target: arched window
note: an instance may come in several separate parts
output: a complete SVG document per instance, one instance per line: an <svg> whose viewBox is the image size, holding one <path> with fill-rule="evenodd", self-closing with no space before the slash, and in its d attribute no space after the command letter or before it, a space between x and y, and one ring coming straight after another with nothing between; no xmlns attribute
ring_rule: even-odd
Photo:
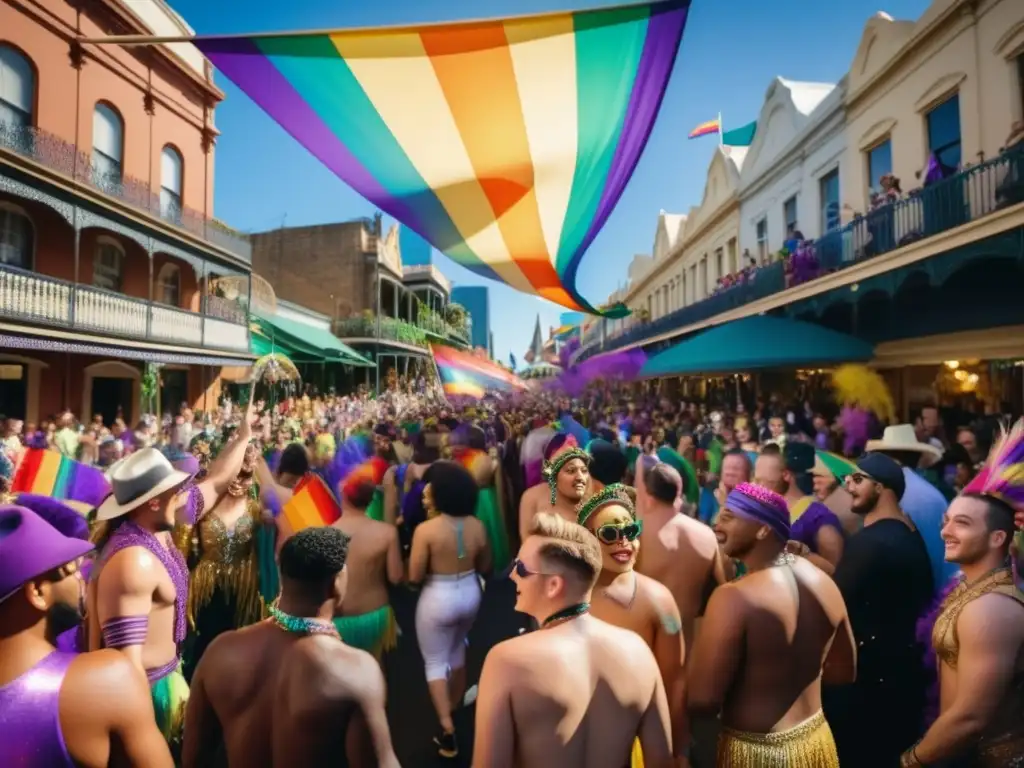
<svg viewBox="0 0 1024 768"><path fill-rule="evenodd" d="M0 126L7 125L16 128L25 128L33 125L33 111L35 92L35 76L32 64L25 56L10 46L0 44Z"/></svg>
<svg viewBox="0 0 1024 768"><path fill-rule="evenodd" d="M95 107L93 119L93 144L92 161L95 180L98 185L120 185L123 176L122 165L123 157L124 125L120 116L109 104L99 103Z"/></svg>
<svg viewBox="0 0 1024 768"><path fill-rule="evenodd" d="M0 203L0 265L5 265L27 270L32 269L33 263L34 241L34 231L33 224L23 210L12 205Z"/></svg>
<svg viewBox="0 0 1024 768"><path fill-rule="evenodd" d="M160 194L162 214L166 217L177 219L182 207L183 160L178 150L170 145L163 147L161 155L161 185Z"/></svg>
<svg viewBox="0 0 1024 768"><path fill-rule="evenodd" d="M102 237L97 241L94 260L93 285L100 288L115 292L121 292L123 280L123 271L125 252L118 242L110 238Z"/></svg>
<svg viewBox="0 0 1024 768"><path fill-rule="evenodd" d="M180 306L181 286L181 278L180 269L177 265L170 263L165 263L161 268L158 274L155 294L157 301L163 304L176 307Z"/></svg>

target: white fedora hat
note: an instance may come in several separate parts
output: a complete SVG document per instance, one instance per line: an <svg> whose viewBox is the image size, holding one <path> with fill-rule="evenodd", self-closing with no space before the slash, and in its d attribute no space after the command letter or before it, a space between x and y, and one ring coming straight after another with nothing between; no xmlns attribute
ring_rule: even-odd
<svg viewBox="0 0 1024 768"><path fill-rule="evenodd" d="M941 458L943 454L942 450L930 444L921 442L917 438L913 424L900 424L886 427L881 440L869 440L865 448L866 452L881 451L898 451L915 452L929 455L935 458Z"/></svg>
<svg viewBox="0 0 1024 768"><path fill-rule="evenodd" d="M97 510L96 521L109 520L126 514L159 495L182 485L192 476L188 473L176 470L165 456L155 448L144 448L134 453L111 467L107 474L113 492Z"/></svg>

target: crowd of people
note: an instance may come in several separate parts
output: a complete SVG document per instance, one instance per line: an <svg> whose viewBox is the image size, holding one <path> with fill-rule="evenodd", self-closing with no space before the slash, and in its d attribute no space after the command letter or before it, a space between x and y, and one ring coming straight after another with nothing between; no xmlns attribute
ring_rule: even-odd
<svg viewBox="0 0 1024 768"><path fill-rule="evenodd" d="M0 508L0 754L27 768L73 765L202 766L399 765L384 705L389 692L381 669L403 632L416 634L437 726L434 747L442 759L461 752L453 713L474 706L473 766L683 766L694 764L709 738L722 768L957 765L1007 768L1024 764L1024 599L1017 573L1017 533L1024 521L1024 427L1001 433L993 416L947 436L937 409L925 409L915 424L880 425L867 443L852 447L811 404L784 406L775 398L726 410L599 383L575 400L553 391L490 396L479 402L450 402L433 388L396 386L379 397L302 395L271 404L251 393L210 413L181 412L161 422L77 425L70 412L37 427L7 420L0 450L5 505ZM59 499L12 491L18 467L32 449L50 450L105 469L111 494L85 516ZM475 685L467 673L466 641L492 578L513 581L522 631L490 649ZM414 626L398 628L388 590L401 583L419 592ZM341 514L299 527L295 522L316 498Z"/></svg>

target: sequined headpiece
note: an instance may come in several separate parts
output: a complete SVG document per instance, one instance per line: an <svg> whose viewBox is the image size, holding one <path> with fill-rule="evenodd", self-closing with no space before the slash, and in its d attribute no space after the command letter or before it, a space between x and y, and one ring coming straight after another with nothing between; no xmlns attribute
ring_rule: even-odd
<svg viewBox="0 0 1024 768"><path fill-rule="evenodd" d="M605 487L578 506L577 511L577 522L581 525L585 525L587 520L600 509L606 506L614 504L625 508L633 519L636 519L635 502L635 489L620 483L615 483Z"/></svg>
<svg viewBox="0 0 1024 768"><path fill-rule="evenodd" d="M565 449L550 460L544 462L542 474L549 484L550 492L550 500L553 506L556 502L557 477L562 468L570 461L574 459L580 459L589 467L591 456L585 451L574 445L573 447Z"/></svg>
<svg viewBox="0 0 1024 768"><path fill-rule="evenodd" d="M961 493L989 496L1000 500L1018 512L1024 511L1024 419L1020 419L1008 432L1004 429L1000 438L993 447L984 467L964 489Z"/></svg>
<svg viewBox="0 0 1024 768"><path fill-rule="evenodd" d="M741 483L728 493L724 507L734 513L749 520L769 526L783 541L788 541L791 533L790 513L784 497L764 487L747 483Z"/></svg>

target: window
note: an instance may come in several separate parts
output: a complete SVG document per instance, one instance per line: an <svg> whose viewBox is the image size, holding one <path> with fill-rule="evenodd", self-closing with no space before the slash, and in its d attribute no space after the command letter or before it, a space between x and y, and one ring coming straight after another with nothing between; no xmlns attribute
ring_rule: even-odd
<svg viewBox="0 0 1024 768"><path fill-rule="evenodd" d="M20 208L0 204L0 265L5 265L27 270L32 268L33 244L34 229L32 223Z"/></svg>
<svg viewBox="0 0 1024 768"><path fill-rule="evenodd" d="M756 225L757 257L759 265L763 265L767 264L768 256L768 243L767 222L767 218L761 218Z"/></svg>
<svg viewBox="0 0 1024 768"><path fill-rule="evenodd" d="M798 230L797 221L797 197L794 195L786 200L783 205L783 211L785 230L787 239Z"/></svg>
<svg viewBox="0 0 1024 768"><path fill-rule="evenodd" d="M961 137L959 103L959 95L955 94L951 97L931 110L926 116L929 152L936 155L939 161L946 169L954 171L959 168L961 161Z"/></svg>
<svg viewBox="0 0 1024 768"><path fill-rule="evenodd" d="M181 276L179 266L166 262L161 268L157 278L157 284L155 293L157 301L163 304L176 307L180 306L181 284Z"/></svg>
<svg viewBox="0 0 1024 768"><path fill-rule="evenodd" d="M700 262L700 273L699 282L700 298L703 299L708 295L708 258L707 254L704 254Z"/></svg>
<svg viewBox="0 0 1024 768"><path fill-rule="evenodd" d="M169 145L164 147L161 154L161 184L160 195L161 213L168 218L177 219L180 214L182 202L183 161L179 152L173 147Z"/></svg>
<svg viewBox="0 0 1024 768"><path fill-rule="evenodd" d="M691 295L691 303L695 303L701 299L698 292L697 273L697 269L696 265L691 265L690 270L690 279L689 279Z"/></svg>
<svg viewBox="0 0 1024 768"><path fill-rule="evenodd" d="M35 92L35 76L33 66L27 58L10 46L0 45L0 124L21 128L31 127L33 120L33 111Z"/></svg>
<svg viewBox="0 0 1024 768"><path fill-rule="evenodd" d="M115 292L121 292L124 255L124 251L116 242L108 239L101 239L96 246L94 264L93 285L103 289Z"/></svg>
<svg viewBox="0 0 1024 768"><path fill-rule="evenodd" d="M867 152L869 187L869 196L882 193L880 181L883 176L892 173L892 160L891 141L887 139Z"/></svg>
<svg viewBox="0 0 1024 768"><path fill-rule="evenodd" d="M1022 53L1015 58L1017 78L1019 105L1022 117L1024 119L1024 53Z"/></svg>
<svg viewBox="0 0 1024 768"><path fill-rule="evenodd" d="M119 186L123 175L122 168L124 129L122 119L111 106L100 102L94 110L92 163L95 182L100 186Z"/></svg>
<svg viewBox="0 0 1024 768"><path fill-rule="evenodd" d="M723 248L717 248L715 253L716 263L716 278L720 279L725 276L726 272L725 257Z"/></svg>
<svg viewBox="0 0 1024 768"><path fill-rule="evenodd" d="M835 169L819 179L820 208L822 233L827 233L840 226L840 213L839 190L840 185L839 170Z"/></svg>
<svg viewBox="0 0 1024 768"><path fill-rule="evenodd" d="M728 242L727 246L728 248L728 274L735 274L739 269L737 262L737 242L736 238L731 238Z"/></svg>

